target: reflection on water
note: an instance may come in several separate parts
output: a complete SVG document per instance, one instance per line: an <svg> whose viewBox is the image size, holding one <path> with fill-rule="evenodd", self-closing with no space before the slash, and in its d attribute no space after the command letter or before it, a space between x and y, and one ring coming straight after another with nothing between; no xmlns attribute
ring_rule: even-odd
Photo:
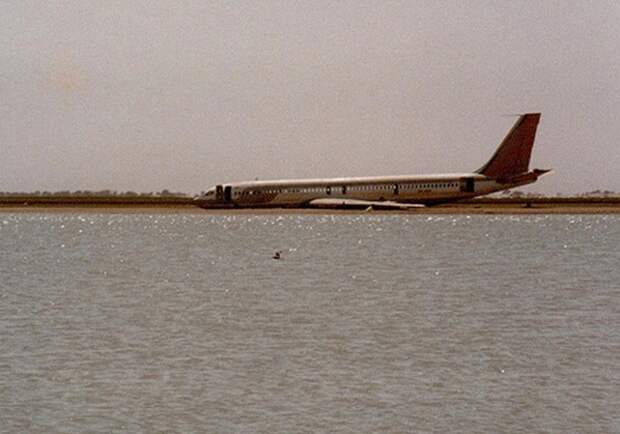
<svg viewBox="0 0 620 434"><path fill-rule="evenodd" d="M2 432L215 432L620 432L620 294L620 219L616 216L404 216L366 215L246 216L114 214L4 214L0 214L0 424ZM271 259L276 250L282 250L282 260Z"/></svg>

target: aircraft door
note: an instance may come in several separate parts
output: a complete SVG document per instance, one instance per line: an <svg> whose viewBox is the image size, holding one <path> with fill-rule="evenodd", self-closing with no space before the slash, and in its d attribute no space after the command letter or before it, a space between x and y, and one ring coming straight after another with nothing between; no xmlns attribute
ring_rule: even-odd
<svg viewBox="0 0 620 434"><path fill-rule="evenodd" d="M224 197L224 202L229 203L233 202L232 201L232 190L231 186L225 186L224 188L224 192L223 199Z"/></svg>
<svg viewBox="0 0 620 434"><path fill-rule="evenodd" d="M224 199L224 193L223 186L221 185L217 185L216 188L216 198L217 202L222 202Z"/></svg>
<svg viewBox="0 0 620 434"><path fill-rule="evenodd" d="M461 192L470 193L474 193L475 190L474 179L470 177L466 178L462 178L460 184L460 190Z"/></svg>

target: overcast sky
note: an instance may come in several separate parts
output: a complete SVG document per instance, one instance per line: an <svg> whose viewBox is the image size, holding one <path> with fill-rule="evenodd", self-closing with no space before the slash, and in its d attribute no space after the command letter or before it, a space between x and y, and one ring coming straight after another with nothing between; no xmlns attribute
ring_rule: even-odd
<svg viewBox="0 0 620 434"><path fill-rule="evenodd" d="M620 191L620 2L616 1L329 1L75 0L53 1L0 0L0 191L81 190L158 191L164 189L196 193L220 182L259 179L463 172L475 170L487 160L516 119L508 114L539 111L543 112L531 166L556 170L528 190L549 193L578 193L598 189Z"/></svg>

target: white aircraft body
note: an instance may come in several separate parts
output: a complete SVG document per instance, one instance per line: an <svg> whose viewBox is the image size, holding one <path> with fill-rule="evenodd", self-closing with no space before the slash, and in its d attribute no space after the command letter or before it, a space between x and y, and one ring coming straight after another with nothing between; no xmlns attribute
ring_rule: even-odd
<svg viewBox="0 0 620 434"><path fill-rule="evenodd" d="M195 199L196 205L206 208L309 207L341 208L405 209L438 204L479 196L532 183L550 170L528 169L540 113L522 114L488 162L473 173L463 173L370 177L252 181L217 185Z"/></svg>

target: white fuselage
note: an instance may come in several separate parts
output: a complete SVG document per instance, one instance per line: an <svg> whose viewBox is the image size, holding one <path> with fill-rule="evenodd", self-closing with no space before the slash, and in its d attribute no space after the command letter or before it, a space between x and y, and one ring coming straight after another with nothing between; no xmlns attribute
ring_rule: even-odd
<svg viewBox="0 0 620 434"><path fill-rule="evenodd" d="M536 181L535 179L514 183L501 183L477 173L379 177L312 179L243 182L219 185L211 189L204 195L197 198L198 205L206 208L229 207L301 207L306 206L316 199L332 199L374 201L389 201L401 203L433 204L453 201L491 193Z"/></svg>

